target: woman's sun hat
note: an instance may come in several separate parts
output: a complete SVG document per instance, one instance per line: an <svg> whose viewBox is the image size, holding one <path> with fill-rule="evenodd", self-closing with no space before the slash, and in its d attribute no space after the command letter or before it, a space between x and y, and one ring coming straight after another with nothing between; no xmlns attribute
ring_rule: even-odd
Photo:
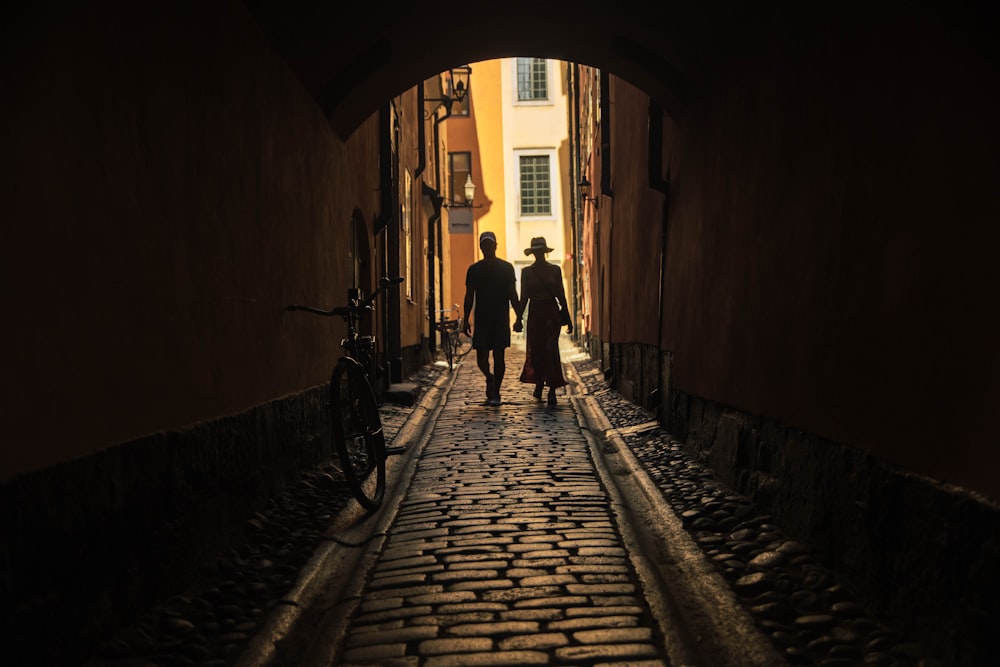
<svg viewBox="0 0 1000 667"><path fill-rule="evenodd" d="M548 253L553 251L553 248L549 247L548 246L544 237L536 237L532 238L530 247L524 250L524 254L527 256L540 251Z"/></svg>

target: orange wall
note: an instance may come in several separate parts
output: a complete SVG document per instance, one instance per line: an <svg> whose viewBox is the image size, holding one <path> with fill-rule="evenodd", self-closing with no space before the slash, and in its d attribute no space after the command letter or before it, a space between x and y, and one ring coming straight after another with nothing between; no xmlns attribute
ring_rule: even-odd
<svg viewBox="0 0 1000 667"><path fill-rule="evenodd" d="M475 222L473 235L452 235L450 240L452 256L452 293L457 297L454 302L461 304L465 294L465 277L468 266L482 258L478 245L478 235L487 229L496 233L499 249L504 247L506 236L504 194L504 177L500 96L500 60L472 63L470 117L448 120L448 141L450 151L470 151L472 155L472 177L476 186L474 216Z"/></svg>

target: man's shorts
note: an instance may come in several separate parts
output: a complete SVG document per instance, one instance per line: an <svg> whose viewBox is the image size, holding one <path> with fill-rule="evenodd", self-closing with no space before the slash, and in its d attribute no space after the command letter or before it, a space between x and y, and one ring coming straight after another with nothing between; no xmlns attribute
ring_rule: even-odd
<svg viewBox="0 0 1000 667"><path fill-rule="evenodd" d="M473 331L472 344L473 349L497 350L506 348L510 346L511 338L509 325L501 324L489 326L476 326Z"/></svg>

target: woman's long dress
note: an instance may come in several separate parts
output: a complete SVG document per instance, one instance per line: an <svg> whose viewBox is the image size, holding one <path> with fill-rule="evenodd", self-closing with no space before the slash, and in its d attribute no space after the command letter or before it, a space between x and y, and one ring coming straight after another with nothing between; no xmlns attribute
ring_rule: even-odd
<svg viewBox="0 0 1000 667"><path fill-rule="evenodd" d="M519 380L524 383L543 384L556 389L568 384L563 375L559 350L559 338L561 329L558 304L554 294L563 293L560 267L550 264L540 266L532 265L522 270L522 303L527 303L526 336L526 352L525 361Z"/></svg>

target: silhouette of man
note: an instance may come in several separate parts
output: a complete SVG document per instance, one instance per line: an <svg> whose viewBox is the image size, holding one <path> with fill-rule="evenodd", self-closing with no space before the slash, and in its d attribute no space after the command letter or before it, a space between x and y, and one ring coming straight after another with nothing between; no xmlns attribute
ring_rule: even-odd
<svg viewBox="0 0 1000 667"><path fill-rule="evenodd" d="M470 266L467 272L464 305L464 334L472 336L472 346L476 353L478 366L486 378L486 405L497 406L501 404L500 389L505 372L505 349L510 346L511 330L509 308L513 308L517 318L522 318L516 287L516 279L513 264L496 257L497 243L494 232L486 231L480 235L479 245L484 257ZM493 367L491 372L489 358L491 350L493 357Z"/></svg>

